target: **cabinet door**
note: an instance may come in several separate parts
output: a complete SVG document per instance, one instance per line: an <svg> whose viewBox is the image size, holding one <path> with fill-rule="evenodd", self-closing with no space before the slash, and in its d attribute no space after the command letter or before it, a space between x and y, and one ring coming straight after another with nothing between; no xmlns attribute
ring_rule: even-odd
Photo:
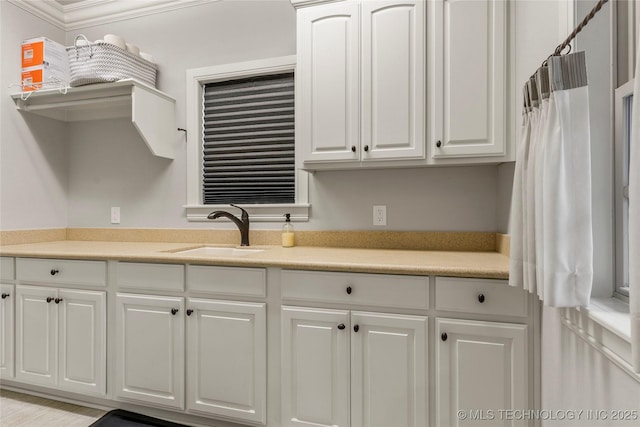
<svg viewBox="0 0 640 427"><path fill-rule="evenodd" d="M187 351L188 355L187 396L187 408L190 410L239 419L262 424L266 423L266 305L262 303L253 303L189 299L187 306Z"/></svg>
<svg viewBox="0 0 640 427"><path fill-rule="evenodd" d="M507 81L506 76L507 63L506 56L507 2L502 0L438 0L434 3L433 26L436 35L434 39L434 58L431 69L432 82L435 104L431 111L434 133L431 143L432 158L492 156L506 155L505 148L506 121L505 110Z"/></svg>
<svg viewBox="0 0 640 427"><path fill-rule="evenodd" d="M178 409L184 409L184 298L125 294L118 293L116 299L116 394L119 398L130 399Z"/></svg>
<svg viewBox="0 0 640 427"><path fill-rule="evenodd" d="M476 321L445 319L436 319L436 343L436 417L438 426L471 425L525 425L526 421L515 421L509 423L505 420L499 420L499 410L528 408L528 392L527 327L523 325ZM470 416L464 421L459 419L457 411L463 411Z"/></svg>
<svg viewBox="0 0 640 427"><path fill-rule="evenodd" d="M14 285L2 284L0 286L1 297L0 302L0 378L14 378L14 300L15 302Z"/></svg>
<svg viewBox="0 0 640 427"><path fill-rule="evenodd" d="M362 1L362 129L361 156L363 161L385 159L423 158L425 151L425 58L426 47L425 42L425 1L413 0L397 1Z"/></svg>
<svg viewBox="0 0 640 427"><path fill-rule="evenodd" d="M304 162L347 160L360 160L359 139L360 130L359 103L359 5L355 2L349 1L334 4L322 5L300 9L297 16L298 28L297 44L296 99L296 140L301 142Z"/></svg>
<svg viewBox="0 0 640 427"><path fill-rule="evenodd" d="M57 382L57 353L58 349L57 330L57 312L54 300L57 296L57 290L53 288L28 286L16 286L16 345L15 376L16 380L39 385L56 386Z"/></svg>
<svg viewBox="0 0 640 427"><path fill-rule="evenodd" d="M345 427L349 426L349 387L349 312L344 310L317 309L293 307L282 307L282 426L322 426Z"/></svg>
<svg viewBox="0 0 640 427"><path fill-rule="evenodd" d="M58 367L59 377L59 387L70 391L103 395L106 393L106 319L105 292L100 292L60 289L57 297L58 313L59 363Z"/></svg>
<svg viewBox="0 0 640 427"><path fill-rule="evenodd" d="M428 425L427 399L427 318L422 316L413 316L358 312L353 312L351 318L352 327L351 332L351 413L352 427L419 427Z"/></svg>

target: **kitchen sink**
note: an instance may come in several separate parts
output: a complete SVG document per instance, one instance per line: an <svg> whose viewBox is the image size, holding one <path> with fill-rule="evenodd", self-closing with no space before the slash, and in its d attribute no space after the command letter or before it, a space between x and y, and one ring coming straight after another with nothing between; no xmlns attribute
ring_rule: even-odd
<svg viewBox="0 0 640 427"><path fill-rule="evenodd" d="M181 250L173 251L173 253L184 255L203 256L243 256L263 252L265 249L253 249L247 248L227 247L201 246L203 247L192 248Z"/></svg>

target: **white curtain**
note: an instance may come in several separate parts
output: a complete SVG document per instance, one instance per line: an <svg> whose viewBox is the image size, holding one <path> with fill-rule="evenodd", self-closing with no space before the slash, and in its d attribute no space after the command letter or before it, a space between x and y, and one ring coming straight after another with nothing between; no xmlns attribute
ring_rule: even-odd
<svg viewBox="0 0 640 427"><path fill-rule="evenodd" d="M525 168L525 182L526 186L524 193L526 197L524 206L525 212L525 236L526 246L524 249L526 257L525 260L525 280L526 288L531 292L535 292L537 279L536 274L536 261L535 220L536 220L534 176L535 168L535 151L538 144L538 132L540 127L541 109L540 100L535 77L532 77L528 83L530 100L532 108L530 112L530 139Z"/></svg>
<svg viewBox="0 0 640 427"><path fill-rule="evenodd" d="M527 163L527 158L529 149L530 131L530 121L529 117L530 111L528 91L528 85L523 86L523 94L524 104L522 114L522 125L516 153L516 161L514 174L513 189L510 218L511 235L510 252L510 285L529 290L524 281L524 258L525 237L524 232L525 214L524 203L527 197L524 193L526 186L524 165Z"/></svg>
<svg viewBox="0 0 640 427"><path fill-rule="evenodd" d="M551 57L548 61L548 69L541 69L527 83L528 104L532 111L524 115L522 134L516 163L511 220L512 250L514 254L510 267L510 284L537 293L545 305L557 307L588 306L593 278L593 251L591 197L591 171L588 96L585 55L583 51L568 55Z"/></svg>
<svg viewBox="0 0 640 427"><path fill-rule="evenodd" d="M632 356L633 366L636 372L640 373L640 51L636 55L635 80L632 113L632 130L630 148L629 171L629 282L632 348ZM640 30L638 40L640 44Z"/></svg>

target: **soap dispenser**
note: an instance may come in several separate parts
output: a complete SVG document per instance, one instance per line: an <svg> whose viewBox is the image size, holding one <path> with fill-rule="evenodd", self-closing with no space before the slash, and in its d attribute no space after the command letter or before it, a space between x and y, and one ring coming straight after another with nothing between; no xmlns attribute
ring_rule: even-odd
<svg viewBox="0 0 640 427"><path fill-rule="evenodd" d="M295 237L293 225L291 224L290 213L285 213L285 223L282 229L282 247L293 247L295 243Z"/></svg>

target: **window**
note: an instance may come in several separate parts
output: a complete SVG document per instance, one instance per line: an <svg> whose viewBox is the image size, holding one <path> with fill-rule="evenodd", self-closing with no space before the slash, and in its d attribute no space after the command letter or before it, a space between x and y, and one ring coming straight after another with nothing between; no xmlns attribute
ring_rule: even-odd
<svg viewBox="0 0 640 427"><path fill-rule="evenodd" d="M634 1L624 1L613 2L614 12L614 31L612 32L613 54L612 58L615 65L614 82L616 88L614 94L614 162L615 228L615 287L614 292L616 296L628 301L629 290L628 221L629 203L628 196L629 174L629 157L631 138L632 110L635 60L637 54L636 37L636 19L640 14Z"/></svg>
<svg viewBox="0 0 640 427"><path fill-rule="evenodd" d="M295 152L295 107L294 102L295 56L268 59L187 70L187 217L189 221L207 221L206 217L212 210L228 208L229 203L238 204L248 211L253 221L281 221L284 213L291 213L292 220L308 220L308 174L298 168L300 158Z"/></svg>
<svg viewBox="0 0 640 427"><path fill-rule="evenodd" d="M294 112L294 73L287 73L230 80L205 84L203 94L203 126L202 133L203 155L202 169L203 177L202 195L203 204L295 203Z"/></svg>
<svg viewBox="0 0 640 427"><path fill-rule="evenodd" d="M628 297L629 278L628 233L628 223L629 201L628 196L629 174L629 157L631 138L632 110L633 100L633 85L635 81L631 80L615 90L615 191L616 231L616 292L623 296Z"/></svg>

